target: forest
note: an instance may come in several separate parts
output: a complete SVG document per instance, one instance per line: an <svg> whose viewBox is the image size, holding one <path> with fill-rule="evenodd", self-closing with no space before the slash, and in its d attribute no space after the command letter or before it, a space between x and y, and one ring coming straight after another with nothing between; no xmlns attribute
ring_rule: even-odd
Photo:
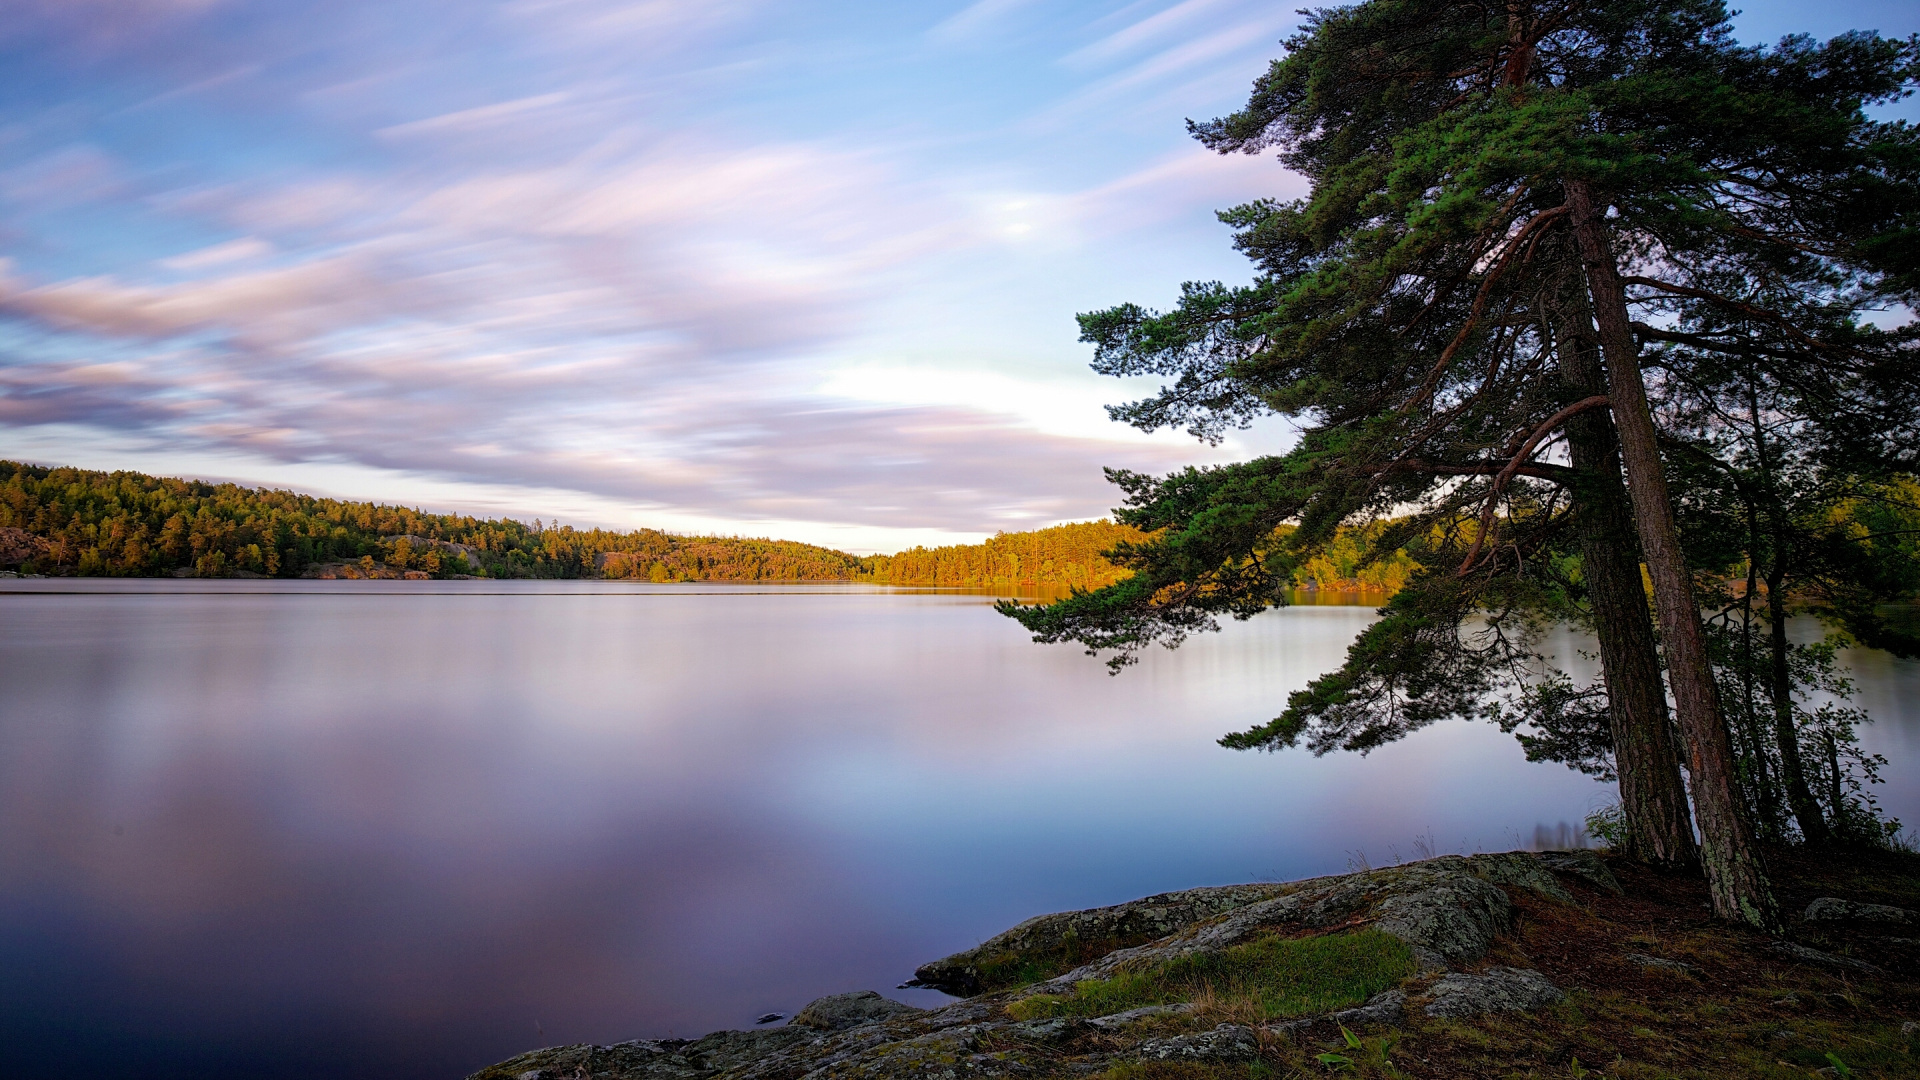
<svg viewBox="0 0 1920 1080"><path fill-rule="evenodd" d="M398 576L409 570L435 578L464 575L503 578L639 577L659 581L849 580L863 568L858 556L790 541L680 536L649 528L626 532L425 513L415 509L117 471L110 473L0 461L0 565L32 574L99 576Z"/></svg>
<svg viewBox="0 0 1920 1080"><path fill-rule="evenodd" d="M1013 589L1029 586L1092 589L1115 583L1132 573L1103 557L1119 545L1148 540L1141 530L1104 520L996 535L981 544L919 547L891 555L860 556L799 542L753 538L684 536L650 528L627 532L423 512L415 509L117 471L110 473L0 461L0 567L31 574L101 576L399 577L410 571L430 577L645 579L653 582L855 581L889 585ZM1403 551L1384 555L1370 551L1382 525L1353 529L1297 568L1293 583L1303 589L1391 593L1418 568Z"/></svg>
<svg viewBox="0 0 1920 1080"><path fill-rule="evenodd" d="M1132 574L1104 557L1124 545L1145 543L1150 535L1133 527L1104 520L1062 525L1035 531L999 534L981 544L910 549L891 556L869 556L861 578L890 584L986 588L1034 585L1091 589L1112 585ZM1292 579L1293 588L1388 594L1400 588L1418 567L1404 552L1371 553L1382 525L1353 528L1297 568ZM1291 531L1291 525L1276 530L1276 540Z"/></svg>

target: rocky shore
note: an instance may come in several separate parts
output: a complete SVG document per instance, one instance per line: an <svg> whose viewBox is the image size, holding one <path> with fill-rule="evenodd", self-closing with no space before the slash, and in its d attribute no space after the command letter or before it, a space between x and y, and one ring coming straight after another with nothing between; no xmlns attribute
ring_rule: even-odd
<svg viewBox="0 0 1920 1080"><path fill-rule="evenodd" d="M1359 1069L1363 1075L1477 1076L1534 1057L1570 1075L1641 1075L1629 1066L1663 1020L1709 1040L1696 1048L1655 1047L1661 1076L1767 1075L1730 1068L1729 1050L1712 1050L1711 1041L1732 1038L1785 1076L1805 1077L1831 1053L1854 1075L1869 1076L1876 1054L1920 1066L1920 999L1912 978L1920 964L1919 917L1913 908L1879 901L1920 898L1920 858L1893 856L1900 872L1851 879L1853 896L1813 897L1798 941L1766 942L1708 920L1687 879L1665 878L1636 867L1615 867L1589 851L1463 855L1304 881L1191 889L1109 907L1035 917L967 951L920 966L912 983L964 998L942 1008L921 1011L865 990L818 999L782 1027L719 1032L694 1040L666 1039L543 1048L481 1070L469 1080L874 1080L1105 1076L1118 1080L1250 1080L1287 1070ZM1809 1014L1831 1006L1837 985L1851 1014L1836 1024Z"/></svg>

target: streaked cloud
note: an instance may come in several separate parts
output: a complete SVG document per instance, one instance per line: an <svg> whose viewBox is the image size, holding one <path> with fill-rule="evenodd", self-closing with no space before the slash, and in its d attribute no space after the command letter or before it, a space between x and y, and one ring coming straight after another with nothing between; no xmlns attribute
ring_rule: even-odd
<svg viewBox="0 0 1920 1080"><path fill-rule="evenodd" d="M18 152L0 173L0 225L16 238L0 271L0 424L43 452L73 431L97 431L99 446L137 437L147 464L171 447L186 461L223 460L262 482L327 465L422 478L431 496L512 489L740 532L746 522L831 533L855 548L900 535L961 537L1103 514L1114 499L1099 466L1167 469L1203 451L1087 419L1128 392L1090 377L1069 328L1073 308L1131 298L1135 277L1169 290L1184 268L1155 264L1171 247L1221 246L1209 213L1281 182L1272 165L1217 158L1187 144L1176 124L1114 150L1125 119L1071 141L1033 134L1032 119L1094 93L1116 101L1163 74L1230 55L1206 4L1058 7L991 0L914 21L876 4L862 24L839 9L604 0L519 0L478 11L450 0L346 1L325 12L230 0L211 4L94 5L91 22L64 5L33 5L0 43L21 43L21 85L89 86L85 101L50 93L0 120ZM1045 83L971 115L944 115L953 97L922 79L930 63L962 64L961 83L999 78ZM976 46L1018 24L1024 45L955 62L945 46L964 37ZM1066 281L1090 281L1043 312L1022 280ZM1119 69L1057 82L1058 57Z"/></svg>
<svg viewBox="0 0 1920 1080"><path fill-rule="evenodd" d="M1299 14L1252 0L954 0L934 5L737 0L351 0L18 0L0 23L0 362L0 454L191 472L265 483L314 483L434 506L809 537L865 549L1097 516L1115 501L1099 466L1157 469L1284 444L1285 431L1260 429L1218 451L1107 424L1099 405L1153 390L1092 377L1071 316L1124 300L1168 304L1183 279L1246 278L1212 211L1303 186L1269 159L1210 155L1185 137L1182 120L1236 109ZM1893 35L1913 30L1911 15L1867 20Z"/></svg>

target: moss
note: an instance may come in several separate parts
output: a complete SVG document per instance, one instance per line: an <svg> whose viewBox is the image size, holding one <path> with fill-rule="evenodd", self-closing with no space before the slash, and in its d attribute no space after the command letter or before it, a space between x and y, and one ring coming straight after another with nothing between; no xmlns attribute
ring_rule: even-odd
<svg viewBox="0 0 1920 1080"><path fill-rule="evenodd" d="M1007 1010L1018 1019L1106 1015L1142 1006L1204 999L1229 1008L1250 1008L1267 1018L1317 1014L1359 1003L1414 973L1417 965L1407 944L1389 935L1372 930L1307 938L1269 937L1218 952L1181 957L1141 971L1125 972L1109 979L1080 982L1070 995L1037 995L1012 1003Z"/></svg>

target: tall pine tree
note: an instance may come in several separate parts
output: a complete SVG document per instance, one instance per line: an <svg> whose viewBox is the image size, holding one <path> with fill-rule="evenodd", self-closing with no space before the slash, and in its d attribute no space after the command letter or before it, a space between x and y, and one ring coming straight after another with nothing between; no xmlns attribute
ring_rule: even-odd
<svg viewBox="0 0 1920 1080"><path fill-rule="evenodd" d="M1313 15L1237 114L1193 127L1200 140L1223 153L1272 149L1313 184L1302 201L1253 203L1222 214L1261 273L1251 286L1189 285L1170 314L1125 305L1081 318L1100 371L1171 376L1160 395L1113 411L1145 429L1178 424L1206 438L1269 410L1297 419L1303 437L1289 455L1159 478L1114 473L1129 498L1121 520L1161 535L1119 551L1137 577L1042 609L1010 609L1041 638L1129 651L1283 601L1290 570L1346 525L1411 505L1422 511L1380 539L1382 550L1411 545L1428 569L1353 646L1346 665L1296 695L1273 723L1224 740L1228 745L1366 749L1439 718L1483 711L1491 689L1525 682L1526 629L1579 601L1601 640L1616 755L1635 853L1673 863L1693 856L1633 544L1647 565L1714 906L1722 916L1768 928L1778 919L1741 802L1647 386L1646 344L1687 329L1703 309L1742 312L1757 339L1793 338L1839 394L1855 439L1896 441L1914 392L1911 339L1862 326L1856 314L1876 303L1914 299L1917 142L1911 129L1869 121L1862 107L1908 91L1920 45L1851 34L1820 46L1795 38L1767 50L1736 45L1721 4L1692 0L1563 5L1379 0ZM1762 272L1768 289L1729 285ZM1575 574L1555 554L1584 553Z"/></svg>

